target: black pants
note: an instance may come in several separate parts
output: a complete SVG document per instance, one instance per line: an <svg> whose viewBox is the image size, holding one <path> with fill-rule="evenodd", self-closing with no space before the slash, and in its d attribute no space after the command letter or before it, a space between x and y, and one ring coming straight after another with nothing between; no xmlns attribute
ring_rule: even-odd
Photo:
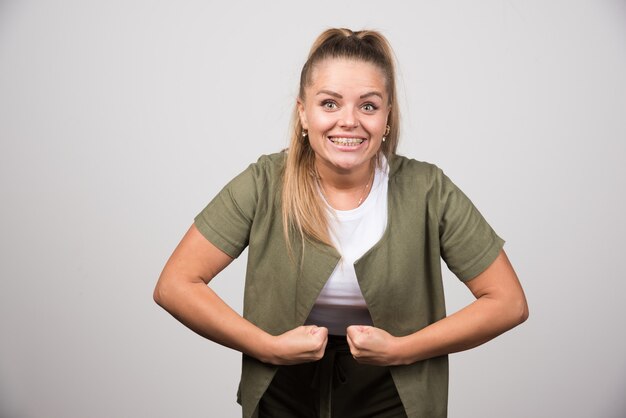
<svg viewBox="0 0 626 418"><path fill-rule="evenodd" d="M387 367L364 365L357 363L350 354L346 339L342 336L330 336L323 360L312 363L280 367L266 392L260 401L259 408L259 418L350 418L407 418L394 383Z"/></svg>

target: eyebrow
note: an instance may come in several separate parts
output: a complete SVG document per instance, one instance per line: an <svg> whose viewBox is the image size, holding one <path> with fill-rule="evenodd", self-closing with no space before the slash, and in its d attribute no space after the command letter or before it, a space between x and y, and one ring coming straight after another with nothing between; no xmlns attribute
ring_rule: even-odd
<svg viewBox="0 0 626 418"><path fill-rule="evenodd" d="M360 96L361 100L362 99L372 96L377 96L381 99L383 99L383 97L381 93L376 91L372 91L372 92L367 93Z"/></svg>
<svg viewBox="0 0 626 418"><path fill-rule="evenodd" d="M328 90L321 90L315 95L326 94L340 99L344 97L340 94L336 92ZM383 97L381 93L376 91L372 91L364 94L359 97L362 99L372 96L377 96L383 99Z"/></svg>

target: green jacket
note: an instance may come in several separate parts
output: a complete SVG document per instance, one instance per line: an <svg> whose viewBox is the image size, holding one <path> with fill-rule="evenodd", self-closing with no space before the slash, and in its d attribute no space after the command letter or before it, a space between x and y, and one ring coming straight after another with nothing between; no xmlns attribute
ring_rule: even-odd
<svg viewBox="0 0 626 418"><path fill-rule="evenodd" d="M446 316L440 258L463 281L471 279L486 269L498 255L504 243L494 232L467 197L434 165L393 155L389 160L388 211L388 225L381 240L355 263L356 274L374 325L396 336L411 334ZM290 257L283 235L281 212L281 177L285 154L280 153L262 157L229 183L195 219L195 225L207 239L234 259L248 246L248 257L244 301L244 317L272 335L277 335L304 324L320 292L341 257L334 248L306 241L303 248L297 237L292 240L295 263ZM448 362L446 355L404 366L392 366L390 370L408 417L438 418L447 416ZM255 417L257 404L273 378L277 367L243 355L242 372L238 400L242 405L244 418Z"/></svg>

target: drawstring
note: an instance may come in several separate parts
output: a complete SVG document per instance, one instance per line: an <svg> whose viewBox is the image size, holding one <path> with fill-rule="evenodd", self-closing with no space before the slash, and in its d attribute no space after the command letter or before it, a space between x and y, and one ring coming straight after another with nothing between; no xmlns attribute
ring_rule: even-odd
<svg viewBox="0 0 626 418"><path fill-rule="evenodd" d="M331 399L333 384L346 384L347 380L346 373L340 362L336 362L337 356L346 355L350 355L350 351L345 336L334 336L330 335L323 358L317 362L314 372L310 387L315 390L319 390L320 397L319 404L320 418L331 418Z"/></svg>

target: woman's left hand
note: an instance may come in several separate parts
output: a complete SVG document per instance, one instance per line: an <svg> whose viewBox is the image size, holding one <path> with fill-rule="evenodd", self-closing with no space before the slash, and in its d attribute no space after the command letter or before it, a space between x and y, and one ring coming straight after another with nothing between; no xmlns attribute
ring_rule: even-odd
<svg viewBox="0 0 626 418"><path fill-rule="evenodd" d="M402 360L398 357L397 352L398 338L379 328L371 326L354 325L347 328L347 339L351 353L356 361L360 363L381 366L386 366L403 364Z"/></svg>
<svg viewBox="0 0 626 418"><path fill-rule="evenodd" d="M347 340L353 357L360 363L384 366L408 364L473 348L525 321L528 316L528 308L524 293L516 275L503 249L499 255L486 270L465 283L477 299L472 303L459 311L435 322L411 334L395 337L383 330L372 326L355 325L347 328Z"/></svg>

